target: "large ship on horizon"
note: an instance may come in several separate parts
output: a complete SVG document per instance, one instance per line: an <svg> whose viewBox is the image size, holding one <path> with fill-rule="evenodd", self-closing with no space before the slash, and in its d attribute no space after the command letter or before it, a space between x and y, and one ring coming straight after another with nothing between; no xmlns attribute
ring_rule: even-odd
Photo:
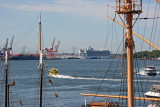
<svg viewBox="0 0 160 107"><path fill-rule="evenodd" d="M79 49L79 57L82 59L106 59L111 57L111 55L110 51L106 49L96 50L90 46L88 47L90 48L84 49Z"/></svg>

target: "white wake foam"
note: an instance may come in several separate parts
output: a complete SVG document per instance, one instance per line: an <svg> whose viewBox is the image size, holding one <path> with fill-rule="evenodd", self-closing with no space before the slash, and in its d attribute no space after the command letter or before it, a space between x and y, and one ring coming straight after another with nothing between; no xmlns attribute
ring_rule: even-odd
<svg viewBox="0 0 160 107"><path fill-rule="evenodd" d="M71 79L76 79L89 80L103 80L102 78L96 78L82 77L75 77L67 75L53 75L50 77L58 78ZM119 79L113 79L115 80L111 79L104 79L105 80L116 81L122 81Z"/></svg>
<svg viewBox="0 0 160 107"><path fill-rule="evenodd" d="M106 79L100 78L96 78L82 77L75 77L67 75L53 75L49 77L59 78L68 79L77 79L81 80L79 79L84 80L100 80L103 81L101 80L110 81L121 81L121 79L114 79L104 78ZM160 82L160 81L154 80L141 80L144 82ZM139 80L133 80L136 81L141 81ZM160 73L160 72L159 71L159 73Z"/></svg>

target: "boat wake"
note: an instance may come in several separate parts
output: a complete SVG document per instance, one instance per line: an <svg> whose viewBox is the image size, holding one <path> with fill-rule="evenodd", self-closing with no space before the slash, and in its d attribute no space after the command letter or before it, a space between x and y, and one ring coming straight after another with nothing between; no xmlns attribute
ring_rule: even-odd
<svg viewBox="0 0 160 107"><path fill-rule="evenodd" d="M57 78L70 79L84 80L98 80L103 81L101 80L110 81L119 81L120 83L121 79L111 79L107 78L103 79L104 78L99 78L85 77L77 77L66 75L52 75L49 77ZM158 82L155 80L143 80L143 82ZM136 81L140 81L138 80L133 80ZM159 73L160 75L160 72Z"/></svg>
<svg viewBox="0 0 160 107"><path fill-rule="evenodd" d="M51 77L58 78L71 79L77 79L81 80L79 79L84 80L102 80L115 81L121 81L121 79L110 79L104 78L106 79L101 78L97 78L85 77L75 77L67 75L51 75Z"/></svg>

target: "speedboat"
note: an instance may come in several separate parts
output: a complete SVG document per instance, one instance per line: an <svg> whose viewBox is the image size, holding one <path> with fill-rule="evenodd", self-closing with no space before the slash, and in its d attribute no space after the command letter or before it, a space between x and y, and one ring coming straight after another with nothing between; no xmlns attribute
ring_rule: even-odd
<svg viewBox="0 0 160 107"><path fill-rule="evenodd" d="M145 69L145 74L150 75L156 75L157 73L155 67L156 66L146 66Z"/></svg>
<svg viewBox="0 0 160 107"><path fill-rule="evenodd" d="M160 98L160 85L154 85L156 84L152 85L151 89L152 90L147 92L146 91L145 96L149 97Z"/></svg>
<svg viewBox="0 0 160 107"><path fill-rule="evenodd" d="M54 68L53 68L48 71L50 71L49 73L50 77L52 75L58 75L59 73L58 74L58 69Z"/></svg>

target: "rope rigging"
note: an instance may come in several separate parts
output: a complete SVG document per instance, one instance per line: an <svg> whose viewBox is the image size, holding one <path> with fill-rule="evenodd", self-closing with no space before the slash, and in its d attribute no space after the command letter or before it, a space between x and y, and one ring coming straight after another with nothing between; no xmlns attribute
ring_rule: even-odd
<svg viewBox="0 0 160 107"><path fill-rule="evenodd" d="M133 18L133 20L141 20L154 19L159 19L160 17L155 17L151 18L145 17L143 18Z"/></svg>

